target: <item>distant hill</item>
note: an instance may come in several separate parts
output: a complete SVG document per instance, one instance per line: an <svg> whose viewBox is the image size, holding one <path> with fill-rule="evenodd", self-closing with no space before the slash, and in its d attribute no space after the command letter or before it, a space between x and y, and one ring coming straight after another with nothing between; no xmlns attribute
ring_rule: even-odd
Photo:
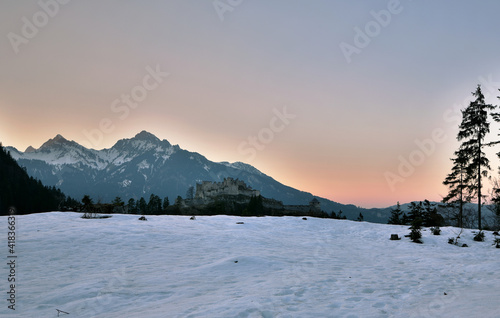
<svg viewBox="0 0 500 318"><path fill-rule="evenodd" d="M14 207L17 214L23 214L28 213L53 211L58 210L60 203L65 200L65 195L59 190L54 187L46 187L40 181L30 177L26 171L18 165L18 164L11 156L9 152L0 145L0 215L7 215L9 212L9 208Z"/></svg>

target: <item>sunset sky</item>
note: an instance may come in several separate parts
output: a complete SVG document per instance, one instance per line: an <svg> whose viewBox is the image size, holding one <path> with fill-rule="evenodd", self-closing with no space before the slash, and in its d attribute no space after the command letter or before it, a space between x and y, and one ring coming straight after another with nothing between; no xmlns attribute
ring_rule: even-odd
<svg viewBox="0 0 500 318"><path fill-rule="evenodd" d="M119 139L132 137L144 129L185 149L201 153L213 161L244 161L287 185L342 203L368 207L382 207L414 200L440 200L447 192L442 182L451 169L450 159L457 147L456 136L461 117L459 110L467 105L477 84L481 84L488 103L499 104L500 72L500 1L402 1L259 0L93 1L41 0L37 1L3 1L0 5L0 142L24 151L30 144L36 148L58 134L93 149L109 148ZM494 176L498 174L498 161L491 155ZM499 126L493 126L490 139L496 138Z"/></svg>

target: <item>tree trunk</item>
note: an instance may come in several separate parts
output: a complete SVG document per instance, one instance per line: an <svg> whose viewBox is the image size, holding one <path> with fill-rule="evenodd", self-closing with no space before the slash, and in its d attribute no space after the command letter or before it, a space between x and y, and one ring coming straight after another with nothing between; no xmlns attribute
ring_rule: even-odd
<svg viewBox="0 0 500 318"><path fill-rule="evenodd" d="M460 178L460 202L459 211L458 222L458 226L461 228L463 228L463 177L462 170L463 172L463 167L461 167Z"/></svg>
<svg viewBox="0 0 500 318"><path fill-rule="evenodd" d="M478 186L478 229L482 231L481 216L481 186L482 188L481 181L481 135L479 132L478 137Z"/></svg>

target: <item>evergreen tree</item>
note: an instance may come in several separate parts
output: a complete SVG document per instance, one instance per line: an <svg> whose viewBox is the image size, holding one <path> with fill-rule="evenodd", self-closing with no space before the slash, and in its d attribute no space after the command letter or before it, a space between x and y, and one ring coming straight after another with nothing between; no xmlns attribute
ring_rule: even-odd
<svg viewBox="0 0 500 318"><path fill-rule="evenodd" d="M430 201L426 200L425 200L423 205L424 209L423 214L423 226L430 227L437 227L442 226L444 222L444 218L438 213L437 208L435 205L430 203Z"/></svg>
<svg viewBox="0 0 500 318"><path fill-rule="evenodd" d="M124 206L124 202L122 200L118 195L112 202L112 205L119 207L123 207Z"/></svg>
<svg viewBox="0 0 500 318"><path fill-rule="evenodd" d="M161 211L161 201L160 197L155 194L151 194L151 195L149 198L149 203L148 201L147 209L148 213L156 213L160 211Z"/></svg>
<svg viewBox="0 0 500 318"><path fill-rule="evenodd" d="M90 212L92 208L93 202L89 195L84 195L84 198L83 196L82 201L83 207L86 212Z"/></svg>
<svg viewBox="0 0 500 318"><path fill-rule="evenodd" d="M160 211L161 211L162 206L162 202L160 197L154 194L151 194L147 207L148 214L149 213L156 213Z"/></svg>
<svg viewBox="0 0 500 318"><path fill-rule="evenodd" d="M169 198L167 197L165 197L163 201L163 209L164 211L167 210L168 206L170 205Z"/></svg>
<svg viewBox="0 0 500 318"><path fill-rule="evenodd" d="M96 217L97 213L95 211L93 200L91 199L89 195L84 195L83 199L82 197L82 202L85 213L84 214L82 217L85 218L92 218Z"/></svg>
<svg viewBox="0 0 500 318"><path fill-rule="evenodd" d="M472 199L477 198L478 204L478 226L480 230L482 229L481 220L481 214L482 200L483 196L481 192L482 188L482 178L487 176L490 168L488 159L483 151L485 145L484 141L486 134L490 132L488 117L488 112L494 109L494 106L485 103L484 97L479 84L476 91L472 93L476 98L466 109L462 111L462 121L459 127L459 132L456 140L462 142L459 150L464 152L463 157L466 161L465 165L466 179L466 188L467 194Z"/></svg>
<svg viewBox="0 0 500 318"><path fill-rule="evenodd" d="M136 214L138 212L137 210L137 206L136 202L134 198L130 198L127 205L128 207L128 213L132 214Z"/></svg>
<svg viewBox="0 0 500 318"><path fill-rule="evenodd" d="M407 225L410 224L410 221L407 214L405 213L403 213L403 217L402 215L401 221L403 225Z"/></svg>
<svg viewBox="0 0 500 318"><path fill-rule="evenodd" d="M396 208L391 210L391 215L389 219L388 220L388 224L392 224L399 225L405 224L403 221L402 216L403 212L401 209L399 201L398 200Z"/></svg>
<svg viewBox="0 0 500 318"><path fill-rule="evenodd" d="M140 214L146 214L148 212L147 209L147 205L146 201L142 196L137 203L137 209Z"/></svg>
<svg viewBox="0 0 500 318"><path fill-rule="evenodd" d="M183 198L181 196L177 196L176 201L175 199L175 204L173 204L177 207L180 207L181 203L182 205Z"/></svg>
<svg viewBox="0 0 500 318"><path fill-rule="evenodd" d="M409 223L413 224L414 221L418 219L422 220L423 219L424 209L421 201L417 204L416 202L411 202L409 207L410 209L409 213L407 217Z"/></svg>
<svg viewBox="0 0 500 318"><path fill-rule="evenodd" d="M410 238L413 242L418 243L423 243L421 240L422 235L421 234L421 230L422 218L417 218L412 221L412 225L410 228L411 232L410 233Z"/></svg>
<svg viewBox="0 0 500 318"><path fill-rule="evenodd" d="M65 210L67 211L68 210L75 211L76 208L80 205L79 201L76 200L71 197L68 196L64 201L62 205Z"/></svg>
<svg viewBox="0 0 500 318"><path fill-rule="evenodd" d="M189 187L188 188L188 189L186 193L186 199L191 200L194 198L194 188L195 187L191 186Z"/></svg>
<svg viewBox="0 0 500 318"><path fill-rule="evenodd" d="M357 221L362 222L364 218L363 214L360 212L358 217L357 220Z"/></svg>
<svg viewBox="0 0 500 318"><path fill-rule="evenodd" d="M442 202L447 203L449 207L454 207L458 206L457 226L461 228L463 227L463 206L465 202L470 202L472 198L467 190L470 179L467 174L466 167L468 159L468 155L464 149L460 149L455 152L455 158L452 158L453 165L451 173L447 176L443 182L443 184L449 187L449 192L446 197L443 198Z"/></svg>
<svg viewBox="0 0 500 318"><path fill-rule="evenodd" d="M343 214L342 210L339 210L338 214L337 215L337 219L346 219L346 216L342 215Z"/></svg>

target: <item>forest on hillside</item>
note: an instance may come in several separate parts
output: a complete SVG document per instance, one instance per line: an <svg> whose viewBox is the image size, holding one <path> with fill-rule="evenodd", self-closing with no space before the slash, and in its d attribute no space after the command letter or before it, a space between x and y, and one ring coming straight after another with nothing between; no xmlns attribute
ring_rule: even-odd
<svg viewBox="0 0 500 318"><path fill-rule="evenodd" d="M29 176L25 170L17 164L10 154L0 143L0 215L17 214L26 214L30 213L54 211L65 205L69 202L74 201L55 187L44 186L41 181Z"/></svg>

